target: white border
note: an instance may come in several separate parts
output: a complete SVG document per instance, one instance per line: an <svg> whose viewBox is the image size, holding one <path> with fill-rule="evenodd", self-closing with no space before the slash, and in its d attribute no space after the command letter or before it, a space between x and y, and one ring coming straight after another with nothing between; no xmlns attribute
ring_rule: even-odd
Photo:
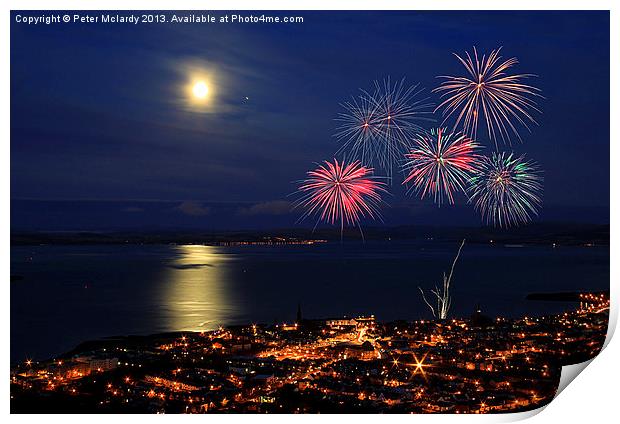
<svg viewBox="0 0 620 424"><path fill-rule="evenodd" d="M97 10L337 10L408 10L584 10L611 10L611 129L611 158L618 157L618 90L617 77L620 71L618 64L620 29L618 18L619 2L611 0L591 0L587 1L567 0L503 0L499 2L472 0L465 2L461 0L373 1L368 0L346 1L322 0L265 0L261 1L239 0L217 1L177 0L173 1L153 0L148 2L133 0L93 0L89 1L59 0L53 2L40 0L6 0L1 3L4 11L1 23L0 52L2 59L0 69L3 91L1 122L3 135L1 148L3 165L0 169L4 176L1 185L3 206L1 210L3 243L0 248L4 281L2 288L2 326L5 335L0 355L4 380L2 406L4 414L9 414L9 366L10 302L8 278L10 265L10 214L9 210L10 188L10 130L9 126L10 96L9 48L10 44L10 10ZM620 346L617 341L609 345L578 379L578 383L569 385L546 409L545 413L532 418L533 422L563 421L570 422L580 421L609 420L616 412L617 394L615 384L619 375L616 357L620 357ZM424 415L407 416L356 415L353 419L365 422L387 421L394 422L429 422L501 422L522 419L535 415L538 411L530 413L480 416ZM612 307L607 343L617 324L618 274L618 232L613 225L611 230L611 277ZM215 415L207 418L194 416L173 416L172 420L207 419L221 422L251 420L266 422L283 422L291 416L241 415L231 416ZM16 422L27 422L41 419L77 422L87 419L94 422L106 422L112 417L96 415L45 416L12 415L10 419ZM617 190L620 174L619 166L611 166L611 218L614 223L618 220L618 195ZM294 417L297 421L320 420L334 421L341 420L340 416L303 415ZM115 420L126 422L136 419L132 416L114 416ZM151 420L162 418L148 415Z"/></svg>

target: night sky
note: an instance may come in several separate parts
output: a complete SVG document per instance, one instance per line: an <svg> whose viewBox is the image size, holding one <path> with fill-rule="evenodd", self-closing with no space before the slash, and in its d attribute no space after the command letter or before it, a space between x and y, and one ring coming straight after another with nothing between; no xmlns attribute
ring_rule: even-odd
<svg viewBox="0 0 620 424"><path fill-rule="evenodd" d="M211 228L218 229L294 227L300 212L288 212L295 184L315 162L332 158L339 145L333 136L340 103L387 76L422 85L435 104L439 98L429 91L438 85L437 75L458 75L464 70L451 53L463 53L475 46L484 53L503 45L502 56L519 58L515 72L537 74L529 82L542 89L541 111L531 134L522 131L524 143L506 147L541 163L545 179L544 205L538 221L609 223L609 12L464 12L290 12L304 17L304 24L68 25L32 26L11 22L11 225L14 230L84 230L163 228ZM397 181L384 209L385 225L480 225L480 218L462 195L455 206L437 206L407 195ZM209 107L198 109L187 103L185 89L190 74L198 70L210 74L215 95Z"/></svg>

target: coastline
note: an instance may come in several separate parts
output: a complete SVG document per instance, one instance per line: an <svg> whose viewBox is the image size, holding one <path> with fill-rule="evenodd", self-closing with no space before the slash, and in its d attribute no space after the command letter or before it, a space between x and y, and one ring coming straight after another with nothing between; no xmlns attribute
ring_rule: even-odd
<svg viewBox="0 0 620 424"><path fill-rule="evenodd" d="M171 332L142 336L118 336L82 343L70 352L48 361L27 361L11 368L11 412L82 412L86 413L167 412L294 412L298 407L309 413L326 412L424 412L502 413L534 409L552 401L562 366L590 359L600 351L606 335L609 299L591 294L596 301L563 314L515 319L491 318L478 311L468 318L454 318L438 321L433 320L378 322L374 316L348 318L304 319L299 314L297 322L269 326L252 324L228 327L206 332ZM447 404L441 400L446 395L456 396L464 390L471 394L460 401ZM286 394L294 386L299 394L292 399ZM367 377L382 370L380 382ZM425 400L419 403L415 395L424 391ZM343 405L340 410L333 409L339 402ZM51 395L54 400L53 406L47 402Z"/></svg>

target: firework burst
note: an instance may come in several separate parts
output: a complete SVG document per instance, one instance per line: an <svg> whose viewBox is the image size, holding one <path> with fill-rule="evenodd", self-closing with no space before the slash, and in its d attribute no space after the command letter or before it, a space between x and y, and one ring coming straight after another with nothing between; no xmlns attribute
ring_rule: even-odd
<svg viewBox="0 0 620 424"><path fill-rule="evenodd" d="M432 121L428 116L431 112L432 105L426 98L420 99L422 90L416 86L406 86L404 78L398 82L394 83L388 78L381 82L375 81L373 91L362 90L360 95L340 105L345 109L336 119L340 124L336 131L335 136L342 144L337 153L342 153L354 160L358 160L365 165L374 166L385 171L389 179L391 179L393 165L397 163L409 146L409 140L416 134L423 131L418 123L425 120Z"/></svg>
<svg viewBox="0 0 620 424"><path fill-rule="evenodd" d="M414 140L413 148L405 155L407 160L404 166L409 172L403 183L412 185L409 190L413 190L423 198L427 196L433 196L435 203L442 205L445 196L450 204L454 204L454 193L458 191L466 193L466 184L470 177L477 171L481 157L476 152L480 147L477 143L465 135L458 133L452 133L441 128L431 130L430 134L418 135Z"/></svg>
<svg viewBox="0 0 620 424"><path fill-rule="evenodd" d="M519 62L516 58L504 60L499 55L501 49L492 50L488 57L484 55L480 59L474 46L473 57L467 52L465 57L454 54L467 71L467 76L439 76L445 80L432 91L441 93L442 101L435 110L443 109L444 123L451 118L455 119L454 129L463 127L463 132L472 138L477 139L479 119L482 116L486 124L488 136L497 145L497 140L501 138L504 143L510 143L511 133L521 139L516 124L525 127L529 132L529 125L537 123L530 114L532 110L540 112L534 99L542 97L539 89L523 83L522 80L535 75L529 74L509 74L510 69Z"/></svg>
<svg viewBox="0 0 620 424"><path fill-rule="evenodd" d="M345 225L359 226L362 218L380 219L379 205L381 201L381 193L386 191L385 184L372 175L373 169L362 166L359 161L348 163L340 163L335 158L333 162L326 161L315 169L307 172L307 179L303 180L298 191L303 194L296 205L306 210L300 219L301 220L314 215L317 219L317 226L320 221L333 225L339 222L342 233Z"/></svg>
<svg viewBox="0 0 620 424"><path fill-rule="evenodd" d="M487 223L491 223L495 226L508 227L528 223L533 216L537 216L542 203L543 180L539 166L535 162L525 160L524 156L517 157L513 154L501 153L493 153L492 157L485 157L481 162L480 171L470 179L470 184L468 188L470 195L470 201L474 203L475 209L479 211Z"/></svg>

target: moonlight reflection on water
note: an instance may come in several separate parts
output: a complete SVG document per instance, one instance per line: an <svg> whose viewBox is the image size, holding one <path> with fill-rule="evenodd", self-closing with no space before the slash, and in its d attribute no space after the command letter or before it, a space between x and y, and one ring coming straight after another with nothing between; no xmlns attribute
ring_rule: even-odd
<svg viewBox="0 0 620 424"><path fill-rule="evenodd" d="M165 289L161 291L162 297L161 301L162 307L168 310L164 318L167 322L167 327L185 331L201 331L212 330L229 321L230 315L235 313L236 309L233 303L231 288L228 283L229 275L227 264L235 259L232 255L223 253L220 248L211 246L187 245L175 247L177 254L167 268L164 278L164 285Z"/></svg>

